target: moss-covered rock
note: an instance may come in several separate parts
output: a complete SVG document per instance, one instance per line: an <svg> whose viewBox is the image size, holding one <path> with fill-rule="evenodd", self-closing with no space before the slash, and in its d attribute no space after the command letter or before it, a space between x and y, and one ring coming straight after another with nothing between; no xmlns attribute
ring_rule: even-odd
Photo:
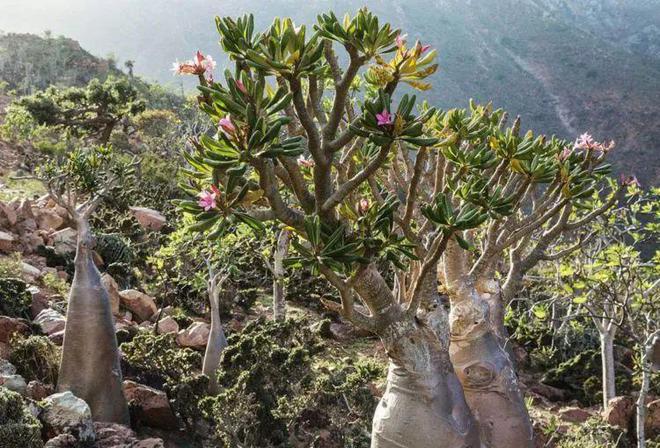
<svg viewBox="0 0 660 448"><path fill-rule="evenodd" d="M25 318L30 318L30 307L32 299L31 295L25 282L17 278L0 278L0 315L4 315L12 317Z"/></svg>
<svg viewBox="0 0 660 448"><path fill-rule="evenodd" d="M16 368L18 373L24 377L27 381L37 380L47 384L56 384L61 354L61 349L50 341L49 337L32 335L26 338L21 337L15 338L12 342L13 351L10 356L10 361Z"/></svg>
<svg viewBox="0 0 660 448"><path fill-rule="evenodd" d="M37 419L33 416L27 408L23 398L17 393L10 391L4 387L0 387L0 440L3 448L38 448L43 447L43 443L41 439L41 425Z"/></svg>

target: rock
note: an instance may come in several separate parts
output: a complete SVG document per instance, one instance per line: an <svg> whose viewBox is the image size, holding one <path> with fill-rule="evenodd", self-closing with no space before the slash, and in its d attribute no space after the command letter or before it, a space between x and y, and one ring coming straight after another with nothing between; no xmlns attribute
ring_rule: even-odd
<svg viewBox="0 0 660 448"><path fill-rule="evenodd" d="M43 383L37 380L33 380L28 383L26 392L28 397L34 400L38 401L42 400L50 395L54 394L54 389L53 385Z"/></svg>
<svg viewBox="0 0 660 448"><path fill-rule="evenodd" d="M0 231L0 251L7 253L10 253L14 251L14 246L16 239L12 234L2 231Z"/></svg>
<svg viewBox="0 0 660 448"><path fill-rule="evenodd" d="M8 375L0 375L0 385L10 390L18 393L24 396L26 395L27 385L25 379L21 375L13 374Z"/></svg>
<svg viewBox="0 0 660 448"><path fill-rule="evenodd" d="M121 303L142 321L147 320L155 314L157 310L154 298L144 293L134 289L130 289L119 292Z"/></svg>
<svg viewBox="0 0 660 448"><path fill-rule="evenodd" d="M61 434L48 440L44 446L44 448L77 448L79 445L78 440L73 435L69 434Z"/></svg>
<svg viewBox="0 0 660 448"><path fill-rule="evenodd" d="M0 218L6 220L7 227L14 227L17 222L17 215L15 211L11 206L4 203L0 201Z"/></svg>
<svg viewBox="0 0 660 448"><path fill-rule="evenodd" d="M38 279L42 274L41 270L25 262L22 262L22 270L23 274L34 279Z"/></svg>
<svg viewBox="0 0 660 448"><path fill-rule="evenodd" d="M17 334L26 335L30 333L30 328L24 320L16 318L12 318L7 316L0 316L0 342L9 343L14 335Z"/></svg>
<svg viewBox="0 0 660 448"><path fill-rule="evenodd" d="M202 322L194 322L187 328L179 332L176 338L176 341L180 346L203 350L206 346L210 330L209 324Z"/></svg>
<svg viewBox="0 0 660 448"><path fill-rule="evenodd" d="M54 248L56 254L63 255L75 252L77 243L77 230L68 227L51 234L52 244Z"/></svg>
<svg viewBox="0 0 660 448"><path fill-rule="evenodd" d="M660 433L660 400L655 400L648 404L648 406L645 424L645 428L646 434L649 439L655 439Z"/></svg>
<svg viewBox="0 0 660 448"><path fill-rule="evenodd" d="M619 396L611 399L603 413L603 418L610 426L617 426L624 430L628 429L635 413L635 406L634 399L629 396Z"/></svg>
<svg viewBox="0 0 660 448"><path fill-rule="evenodd" d="M31 286L27 289L31 294L32 300L30 308L30 312L33 319L37 316L40 312L49 307L49 300L47 296L36 286Z"/></svg>
<svg viewBox="0 0 660 448"><path fill-rule="evenodd" d="M44 230L58 230L62 227L66 220L53 209L49 208L34 208L33 210L38 228Z"/></svg>
<svg viewBox="0 0 660 448"><path fill-rule="evenodd" d="M133 448L164 448L165 446L163 440L159 438L150 438L139 441Z"/></svg>
<svg viewBox="0 0 660 448"><path fill-rule="evenodd" d="M542 383L532 385L529 389L529 391L546 398L553 402L558 402L565 401L568 393L564 390Z"/></svg>
<svg viewBox="0 0 660 448"><path fill-rule="evenodd" d="M14 365L9 362L9 361L4 359L0 359L0 375L12 375L16 373L16 369Z"/></svg>
<svg viewBox="0 0 660 448"><path fill-rule="evenodd" d="M592 411L591 413L589 410L577 407L569 407L559 411L559 415L561 419L567 422L574 423L583 423L585 422L594 415Z"/></svg>
<svg viewBox="0 0 660 448"><path fill-rule="evenodd" d="M36 317L34 321L41 329L43 333L49 336L60 331L64 330L66 321L63 315L56 311L50 308L48 308L41 311Z"/></svg>
<svg viewBox="0 0 660 448"><path fill-rule="evenodd" d="M9 358L12 352L11 346L7 343L3 342L0 342L0 359L5 359L5 360Z"/></svg>
<svg viewBox="0 0 660 448"><path fill-rule="evenodd" d="M114 423L102 422L94 422L94 427L96 434L96 448L102 448L133 447L138 442L135 434L133 430L126 426Z"/></svg>
<svg viewBox="0 0 660 448"><path fill-rule="evenodd" d="M144 424L151 427L169 430L177 429L177 419L172 411L166 394L162 391L127 380L123 382L124 394L130 406L135 412L137 419Z"/></svg>
<svg viewBox="0 0 660 448"><path fill-rule="evenodd" d="M158 334L173 333L179 333L179 326L177 322L170 316L166 316L166 317L160 320L157 325Z"/></svg>
<svg viewBox="0 0 660 448"><path fill-rule="evenodd" d="M64 337L65 331L64 329L61 330L53 333L49 335L48 336L48 337L52 343L53 342L55 345L62 346L63 344Z"/></svg>
<svg viewBox="0 0 660 448"><path fill-rule="evenodd" d="M130 207L130 209L140 225L144 228L148 230L153 230L157 231L161 229L165 224L167 220L164 215L157 211L149 208L141 207Z"/></svg>
<svg viewBox="0 0 660 448"><path fill-rule="evenodd" d="M45 409L41 415L41 419L44 425L44 430L49 438L62 434L71 434L80 442L93 442L96 437L92 420L90 408L85 401L75 396L69 390L65 392L54 394L47 397L44 401Z"/></svg>
<svg viewBox="0 0 660 448"><path fill-rule="evenodd" d="M116 281L108 273L104 273L101 278L102 283L106 289L109 295L112 313L115 317L119 315L119 310L121 299L119 292L118 285Z"/></svg>

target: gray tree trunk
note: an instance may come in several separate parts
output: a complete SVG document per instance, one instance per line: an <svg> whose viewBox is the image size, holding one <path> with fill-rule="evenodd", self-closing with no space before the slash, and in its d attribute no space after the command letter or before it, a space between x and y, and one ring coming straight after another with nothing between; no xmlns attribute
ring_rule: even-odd
<svg viewBox="0 0 660 448"><path fill-rule="evenodd" d="M276 249L274 253L273 270L273 316L275 321L284 321L286 317L285 286L285 277L284 260L288 252L289 244L289 231L282 228L278 236Z"/></svg>
<svg viewBox="0 0 660 448"><path fill-rule="evenodd" d="M613 347L615 332L615 327L600 331L602 374L603 409L606 409L609 403L616 395L614 359L614 347Z"/></svg>
<svg viewBox="0 0 660 448"><path fill-rule="evenodd" d="M392 323L380 337L390 357L390 364L386 390L374 414L371 448L480 448L479 431L464 397L462 387L452 368L448 353L443 348L435 332L428 326L415 320Z"/></svg>
<svg viewBox="0 0 660 448"><path fill-rule="evenodd" d="M74 276L68 302L67 316L57 388L59 392L68 390L78 397L86 401L90 407L93 419L99 421L129 424L129 416L127 403L123 393L119 354L108 293L102 284L100 274L93 261L92 253L93 239L86 219L81 218L77 220L78 237Z"/></svg>
<svg viewBox="0 0 660 448"><path fill-rule="evenodd" d="M211 327L204 357L202 370L203 374L209 377L209 393L216 395L219 391L217 380L217 373L221 358L222 353L227 346L227 342L220 318L220 291L223 280L218 283L218 275L212 275L209 281L208 292L211 311Z"/></svg>
<svg viewBox="0 0 660 448"><path fill-rule="evenodd" d="M636 405L636 426L637 448L646 448L645 430L646 410L646 401L650 387L651 373L658 370L660 367L656 362L657 351L660 344L660 330L656 330L647 340L642 348L641 360L642 372L642 383L640 389L639 396Z"/></svg>

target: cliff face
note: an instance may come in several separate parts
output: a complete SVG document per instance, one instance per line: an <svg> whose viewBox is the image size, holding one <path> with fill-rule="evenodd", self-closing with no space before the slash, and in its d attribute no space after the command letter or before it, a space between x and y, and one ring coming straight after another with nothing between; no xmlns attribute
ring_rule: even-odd
<svg viewBox="0 0 660 448"><path fill-rule="evenodd" d="M660 0L406 0L372 0L364 3L382 18L405 30L411 39L421 38L439 50L440 69L433 80L434 87L427 97L440 107L466 106L468 98L489 101L523 117L523 126L571 139L587 130L600 140L613 139L618 143L613 156L616 172L635 173L646 185L660 181L660 169L657 155L660 150ZM43 29L49 23L45 14L50 14L52 22L68 24L53 31L67 34L67 25L85 46L102 55L114 51L123 59L135 59L135 72L168 83L174 82L170 70L172 60L189 58L197 48L210 53L222 63L226 61L218 47L213 17L218 14L235 16L250 12L255 13L258 27L263 28L276 16L292 16L298 23L311 23L318 13L332 9L339 15L357 8L353 0L307 0L301 9L299 0L225 0L221 5L211 0L153 2L146 0L98 0L92 3L79 0L66 0L76 3L75 15L70 9L7 11L7 15L31 14L29 22ZM93 22L101 18L93 32L81 31L81 19ZM7 27L0 17L0 28Z"/></svg>

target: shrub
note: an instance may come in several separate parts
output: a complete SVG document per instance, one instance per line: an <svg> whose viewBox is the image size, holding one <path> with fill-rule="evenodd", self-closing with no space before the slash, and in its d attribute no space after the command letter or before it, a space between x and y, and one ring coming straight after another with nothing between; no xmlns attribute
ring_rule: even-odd
<svg viewBox="0 0 660 448"><path fill-rule="evenodd" d="M15 365L18 373L24 377L27 381L38 380L47 384L56 384L61 354L60 348L51 342L47 337L34 335L26 338L15 338L12 342L13 350L8 361Z"/></svg>
<svg viewBox="0 0 660 448"><path fill-rule="evenodd" d="M22 258L20 253L14 252L8 256L0 258L0 278L6 278L10 277L15 278L20 278L22 275Z"/></svg>
<svg viewBox="0 0 660 448"><path fill-rule="evenodd" d="M26 318L30 318L31 293L28 291L26 283L17 278L0 278L0 314L13 317Z"/></svg>
<svg viewBox="0 0 660 448"><path fill-rule="evenodd" d="M177 347L174 334L157 335L148 331L142 331L129 342L123 343L120 348L124 356L122 360L125 364L127 376L136 378L138 382L162 389L165 383L170 380L177 380L189 374L193 371L201 369L202 358L199 353L191 349Z"/></svg>
<svg viewBox="0 0 660 448"><path fill-rule="evenodd" d="M563 437L556 446L558 448L631 448L634 446L622 431L604 423L599 418L595 417L584 423L584 424L572 426L567 435Z"/></svg>
<svg viewBox="0 0 660 448"><path fill-rule="evenodd" d="M39 422L30 412L26 407L22 398L19 394L0 386L0 438L3 448L39 448L43 446L41 438L41 426Z"/></svg>

